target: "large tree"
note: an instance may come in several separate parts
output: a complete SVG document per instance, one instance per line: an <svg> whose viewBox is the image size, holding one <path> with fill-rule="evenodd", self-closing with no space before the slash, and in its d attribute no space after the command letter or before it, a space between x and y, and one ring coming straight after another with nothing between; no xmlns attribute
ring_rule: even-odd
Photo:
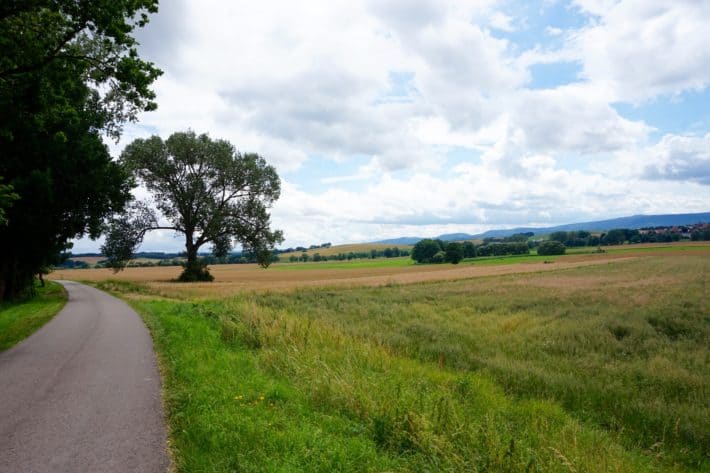
<svg viewBox="0 0 710 473"><path fill-rule="evenodd" d="M208 244L216 256L226 256L236 242L240 243L244 250L253 253L262 266L269 266L274 245L283 241L282 232L271 230L268 210L280 194L280 181L274 168L257 154L241 154L228 141L211 139L205 134L197 136L193 131L173 133L166 141L156 136L146 139L137 139L126 148L119 159L152 194L154 202L162 215L155 214L147 204L135 203L131 211L118 217L113 221L102 251L107 256L110 267L119 270L123 268L141 242L147 232L158 229L168 229L182 234L185 239L187 261L180 279L184 281L211 280L211 276L204 265L198 260L198 250Z"/></svg>
<svg viewBox="0 0 710 473"><path fill-rule="evenodd" d="M123 123L136 118L138 112L156 108L150 85L161 73L151 63L139 59L131 32L147 22L147 14L157 11L157 0L9 0L0 3L0 167L0 174L20 197L5 211L9 225L0 227L0 299L14 297L30 285L35 274L54 261L58 253L67 247L71 238L87 235L94 238L100 234L105 217L122 209L130 196L130 177L119 164L112 160L102 138L106 134L117 139Z"/></svg>

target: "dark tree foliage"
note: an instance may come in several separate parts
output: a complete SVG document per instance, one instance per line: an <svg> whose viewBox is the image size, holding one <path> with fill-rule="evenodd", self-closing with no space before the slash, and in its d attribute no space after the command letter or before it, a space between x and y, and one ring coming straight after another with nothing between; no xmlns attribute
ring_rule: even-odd
<svg viewBox="0 0 710 473"><path fill-rule="evenodd" d="M147 23L147 13L157 11L157 0L9 0L0 3L0 174L20 197L5 212L9 225L0 227L0 245L4 253L0 259L0 299L13 297L30 287L33 277L52 264L71 238L83 236L99 237L105 216L122 209L130 194L129 176L110 156L102 140L102 132L118 138L122 123L135 119L137 112L155 109L154 95L149 86L161 72L151 64L141 60L136 53L132 30Z"/></svg>
<svg viewBox="0 0 710 473"><path fill-rule="evenodd" d="M13 190L12 186L2 184L2 177L0 177L0 226L7 225L8 221L6 215L6 210L13 205L14 201L20 197L15 193L11 191Z"/></svg>
<svg viewBox="0 0 710 473"><path fill-rule="evenodd" d="M458 264L464 257L464 248L462 244L458 242L451 242L446 245L445 251L446 261L454 264Z"/></svg>
<svg viewBox="0 0 710 473"><path fill-rule="evenodd" d="M549 241L544 241L538 246L537 251L538 255L560 255L565 254L566 250L565 245L560 242L556 240L547 240Z"/></svg>
<svg viewBox="0 0 710 473"><path fill-rule="evenodd" d="M411 253L411 258L419 263L431 263L434 257L438 252L443 251L443 245L440 240L424 239L418 242L414 247Z"/></svg>
<svg viewBox="0 0 710 473"><path fill-rule="evenodd" d="M710 226L706 227L706 228L692 232L691 236L691 240L694 241L706 241L710 240Z"/></svg>
<svg viewBox="0 0 710 473"><path fill-rule="evenodd" d="M553 241L559 241L557 242L563 243L568 240L568 233L565 231L557 231L550 234L549 239Z"/></svg>
<svg viewBox="0 0 710 473"><path fill-rule="evenodd" d="M198 250L204 245L210 244L215 257L226 257L236 241L241 243L244 252L252 254L262 266L267 267L272 262L274 245L283 241L282 231L271 231L268 210L280 194L280 181L274 169L258 154L240 154L228 141L212 140L205 134L198 136L193 132L173 133L166 141L156 136L146 139L139 139L130 144L121 155L121 161L150 191L159 210L168 224L160 225L158 217L144 204L135 204L132 212L114 218L102 252L108 257L108 266L118 270L124 267L147 232L156 229L169 229L184 235L187 260L180 280L187 281L212 279L204 264L198 260Z"/></svg>
<svg viewBox="0 0 710 473"><path fill-rule="evenodd" d="M22 100L30 98L23 94L32 93L32 81L43 78L48 70L69 67L91 90L90 101L84 104L100 116L101 123L96 127L118 138L123 122L134 120L138 112L156 109L155 96L149 85L162 73L150 63L140 59L136 50L137 42L132 36L133 30L148 23L148 14L158 12L158 0L5 0L0 5L0 48L3 52L0 58L0 87L20 88L13 98ZM65 104L70 110L76 104ZM62 106L61 102L46 105Z"/></svg>
<svg viewBox="0 0 710 473"><path fill-rule="evenodd" d="M441 264L439 263L444 263L446 260L446 255L444 251L439 251L432 257L431 262L434 263Z"/></svg>
<svg viewBox="0 0 710 473"><path fill-rule="evenodd" d="M485 257L486 256L494 256L517 255L529 254L529 247L527 243L521 242L511 242L507 243L503 242L492 242L477 247L476 252L477 256Z"/></svg>
<svg viewBox="0 0 710 473"><path fill-rule="evenodd" d="M464 245L458 242L454 242L446 243L439 239L424 239L415 244L410 257L419 263L440 263L449 262L457 265L464 257Z"/></svg>
<svg viewBox="0 0 710 473"><path fill-rule="evenodd" d="M476 247L471 241L465 241L463 244L464 258L474 258L477 256Z"/></svg>
<svg viewBox="0 0 710 473"><path fill-rule="evenodd" d="M526 242L535 234L532 232L526 232L524 233L517 233L503 238L503 242Z"/></svg>
<svg viewBox="0 0 710 473"><path fill-rule="evenodd" d="M600 237L600 243L603 245L618 245L622 244L629 239L631 235L631 231L627 229L613 229L608 232ZM638 231L635 232L638 233Z"/></svg>

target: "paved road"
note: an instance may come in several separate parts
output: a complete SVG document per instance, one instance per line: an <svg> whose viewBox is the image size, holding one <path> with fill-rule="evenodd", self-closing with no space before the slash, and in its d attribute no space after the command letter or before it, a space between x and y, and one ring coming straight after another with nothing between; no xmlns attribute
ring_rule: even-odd
<svg viewBox="0 0 710 473"><path fill-rule="evenodd" d="M160 381L150 336L138 315L123 302L98 290L74 282L62 282L68 291L69 299L63 310L45 326L23 342L0 355L0 473L76 472L165 472L170 465L166 451L166 434L160 398Z"/></svg>

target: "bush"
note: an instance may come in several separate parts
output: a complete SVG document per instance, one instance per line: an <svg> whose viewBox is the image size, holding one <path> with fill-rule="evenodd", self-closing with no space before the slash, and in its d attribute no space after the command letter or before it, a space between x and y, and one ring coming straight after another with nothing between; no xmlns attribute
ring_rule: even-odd
<svg viewBox="0 0 710 473"><path fill-rule="evenodd" d="M446 253L443 251L439 251L432 257L431 262L436 263L442 263L446 261Z"/></svg>
<svg viewBox="0 0 710 473"><path fill-rule="evenodd" d="M538 255L561 255L566 253L566 249L565 245L558 241L549 240L541 243L537 250Z"/></svg>
<svg viewBox="0 0 710 473"><path fill-rule="evenodd" d="M178 281L183 282L211 282L214 278L209 272L205 263L201 261L195 261L197 262L183 264L183 271L178 278Z"/></svg>

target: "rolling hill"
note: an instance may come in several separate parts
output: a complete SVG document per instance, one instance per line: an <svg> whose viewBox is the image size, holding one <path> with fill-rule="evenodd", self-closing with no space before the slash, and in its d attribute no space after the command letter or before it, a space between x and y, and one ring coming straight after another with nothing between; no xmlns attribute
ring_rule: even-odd
<svg viewBox="0 0 710 473"><path fill-rule="evenodd" d="M557 231L573 231L577 230L598 231L602 232L617 228L624 228L635 229L648 227L688 225L701 222L710 222L710 212L697 213L652 215L637 215L597 221L573 223L547 227L520 227L508 229L496 229L487 231L483 233L474 235L463 233L444 234L434 237L446 241L451 241L480 239L492 237L503 237L512 235L516 233L531 232L538 234L547 234ZM401 237L399 238L383 240L375 243L394 245L413 245L423 238L428 237Z"/></svg>

